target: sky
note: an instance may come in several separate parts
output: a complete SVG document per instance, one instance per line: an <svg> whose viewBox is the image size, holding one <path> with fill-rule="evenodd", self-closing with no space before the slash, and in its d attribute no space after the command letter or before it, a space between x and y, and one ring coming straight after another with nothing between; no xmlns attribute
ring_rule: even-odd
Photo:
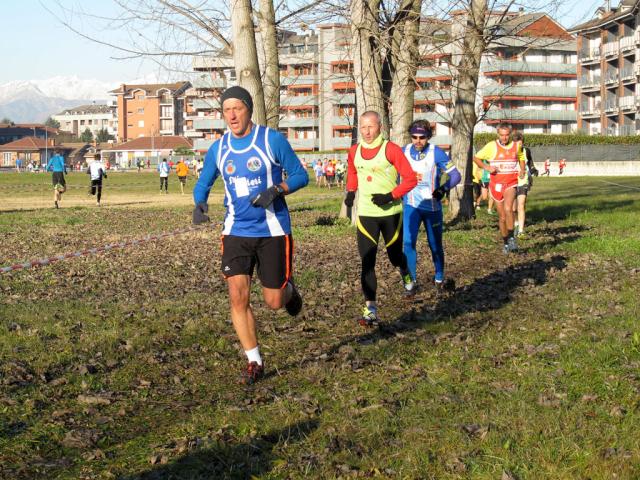
<svg viewBox="0 0 640 480"><path fill-rule="evenodd" d="M113 82L126 81L154 74L160 78L165 75L154 61L136 59L118 60L112 58L123 54L110 47L95 43L78 35L62 24L47 8L62 16L59 4L74 8L81 7L93 15L113 17L118 11L117 7L109 0L2 0L2 14L0 18L0 30L3 35L2 59L3 67L0 71L0 83L18 80L46 79L56 76L69 76ZM566 27L588 20L602 1L582 0L561 1L558 13L552 12L553 17ZM107 42L126 41L131 32L120 30L92 30L91 21L81 15L65 16L82 30L93 34ZM612 0L612 4L617 5L616 0Z"/></svg>

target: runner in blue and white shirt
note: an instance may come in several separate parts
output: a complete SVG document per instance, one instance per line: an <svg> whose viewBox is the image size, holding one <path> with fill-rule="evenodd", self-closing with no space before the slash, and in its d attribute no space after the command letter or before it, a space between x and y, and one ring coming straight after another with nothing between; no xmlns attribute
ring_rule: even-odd
<svg viewBox="0 0 640 480"><path fill-rule="evenodd" d="M253 103L251 96L245 89L235 86L224 91L221 97L223 116L228 128L227 132L210 147L205 157L204 167L193 192L195 205L193 222L197 224L209 221L207 202L210 190L217 178L221 176L224 183L226 212L222 234L222 272L227 281L233 325L248 359L248 364L243 376L246 383L253 383L264 375L264 367L257 343L255 319L249 302L251 278L255 267L262 286L265 303L274 310L284 306L290 315L296 316L302 308L302 300L292 280L292 262L293 246L289 213L284 196L292 193L308 184L308 174L284 136L277 131L251 123ZM288 180L283 180L284 171Z"/></svg>
<svg viewBox="0 0 640 480"><path fill-rule="evenodd" d="M443 150L436 146L429 144L429 140L432 136L432 129L428 122L421 120L412 122L409 131L413 143L404 147L404 152L418 178L418 185L403 197L403 232L404 252L406 256L409 270L413 280L417 280L416 273L417 257L416 246L420 225L424 224L435 268L434 282L437 288L441 288L444 281L444 251L442 242L443 220L441 201L446 192L457 185L461 178L460 173ZM441 185L444 173L448 175L447 181Z"/></svg>

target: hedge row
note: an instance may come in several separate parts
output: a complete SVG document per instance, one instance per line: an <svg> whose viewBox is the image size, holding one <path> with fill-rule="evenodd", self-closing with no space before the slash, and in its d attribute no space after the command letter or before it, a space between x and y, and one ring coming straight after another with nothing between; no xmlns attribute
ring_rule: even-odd
<svg viewBox="0 0 640 480"><path fill-rule="evenodd" d="M608 136L577 134L525 134L525 145L530 147L537 146L557 145L561 146L570 145L619 145L640 144L640 135L636 136ZM474 135L474 145L481 146L497 137L495 133L483 133Z"/></svg>

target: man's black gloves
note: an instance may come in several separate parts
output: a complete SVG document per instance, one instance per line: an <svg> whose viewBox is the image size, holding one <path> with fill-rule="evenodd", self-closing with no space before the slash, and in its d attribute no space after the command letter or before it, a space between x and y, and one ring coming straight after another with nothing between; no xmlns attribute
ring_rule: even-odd
<svg viewBox="0 0 640 480"><path fill-rule="evenodd" d="M283 195L284 189L279 185L273 185L273 186L259 193L254 197L251 200L252 205L256 207L261 207L265 209L271 205L275 199Z"/></svg>
<svg viewBox="0 0 640 480"><path fill-rule="evenodd" d="M209 216L205 214L208 212L208 205L205 203L197 203L193 211L192 219L192 223L196 225L209 222L210 220Z"/></svg>
<svg viewBox="0 0 640 480"><path fill-rule="evenodd" d="M394 201L394 199L391 192L385 194L377 193L372 195L372 202L377 206L381 207Z"/></svg>
<svg viewBox="0 0 640 480"><path fill-rule="evenodd" d="M446 192L445 187L441 186L434 190L432 194L432 198L439 201L445 196Z"/></svg>
<svg viewBox="0 0 640 480"><path fill-rule="evenodd" d="M354 200L355 198L355 191L348 191L345 197L344 202L345 206L349 208L353 207Z"/></svg>
<svg viewBox="0 0 640 480"><path fill-rule="evenodd" d="M539 176L539 172L537 168L533 167L535 168L531 168L530 171L531 175L537 177Z"/></svg>

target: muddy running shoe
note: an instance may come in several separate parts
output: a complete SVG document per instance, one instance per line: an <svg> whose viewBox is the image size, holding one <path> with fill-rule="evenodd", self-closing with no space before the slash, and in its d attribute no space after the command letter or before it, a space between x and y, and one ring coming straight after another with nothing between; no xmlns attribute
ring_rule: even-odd
<svg viewBox="0 0 640 480"><path fill-rule="evenodd" d="M377 315L377 311L369 308L370 307L364 306L362 317L358 321L361 326L366 327L373 327L379 323L379 319Z"/></svg>
<svg viewBox="0 0 640 480"><path fill-rule="evenodd" d="M264 364L260 365L256 362L249 362L246 367L243 371L241 380L243 384L251 385L255 383L264 377Z"/></svg>
<svg viewBox="0 0 640 480"><path fill-rule="evenodd" d="M511 252L509 244L504 244L503 247L503 254L507 255Z"/></svg>
<svg viewBox="0 0 640 480"><path fill-rule="evenodd" d="M57 201L54 201L54 205L55 209L58 209L59 207L59 205Z"/></svg>
<svg viewBox="0 0 640 480"><path fill-rule="evenodd" d="M411 275L407 273L408 274L402 275L402 279L404 290L404 295L407 296L411 296L415 295L416 291L416 283L412 280Z"/></svg>
<svg viewBox="0 0 640 480"><path fill-rule="evenodd" d="M303 300L296 287L293 281L293 277L289 281L289 283L292 287L292 295L290 299L285 306L287 313L292 316L297 316L300 312L302 308L303 304Z"/></svg>
<svg viewBox="0 0 640 480"><path fill-rule="evenodd" d="M510 251L512 252L516 252L518 249L517 245L516 240L514 237L510 237L508 240L508 246Z"/></svg>

